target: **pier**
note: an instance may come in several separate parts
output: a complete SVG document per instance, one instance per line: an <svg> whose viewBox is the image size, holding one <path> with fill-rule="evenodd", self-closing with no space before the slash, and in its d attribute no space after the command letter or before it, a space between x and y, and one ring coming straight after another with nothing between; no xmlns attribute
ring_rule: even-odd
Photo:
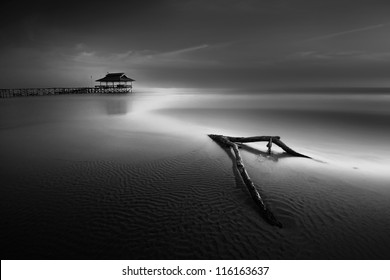
<svg viewBox="0 0 390 280"><path fill-rule="evenodd" d="M106 86L84 87L76 87L66 88L62 87L58 88L24 88L4 89L0 89L0 98L24 97L29 96L45 96L52 95L75 94L123 94L132 93L132 85L117 85L115 86Z"/></svg>
<svg viewBox="0 0 390 280"><path fill-rule="evenodd" d="M123 73L107 73L107 75L101 79L95 80L100 84L93 87L74 87L66 88L62 87L48 88L24 88L4 89L0 89L0 98L22 97L31 96L44 96L51 95L74 94L123 94L132 93L132 84L135 80L128 77Z"/></svg>

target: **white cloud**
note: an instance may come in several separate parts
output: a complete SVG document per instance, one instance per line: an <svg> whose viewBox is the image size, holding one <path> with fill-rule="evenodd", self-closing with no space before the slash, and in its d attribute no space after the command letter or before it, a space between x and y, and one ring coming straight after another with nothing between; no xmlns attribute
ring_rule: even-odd
<svg viewBox="0 0 390 280"><path fill-rule="evenodd" d="M354 50L348 51L323 52L317 51L307 51L297 52L287 56L288 61L289 60L338 60L373 61L390 61L390 52L370 52Z"/></svg>
<svg viewBox="0 0 390 280"><path fill-rule="evenodd" d="M192 52L203 49L207 48L210 46L207 44L202 44L202 45L190 47L188 48L180 49L168 52L162 53L158 54L160 55L165 56L173 56Z"/></svg>
<svg viewBox="0 0 390 280"><path fill-rule="evenodd" d="M204 50L211 47L207 44L200 45L164 52L160 52L148 50L137 51L131 50L120 53L103 54L96 52L81 51L75 54L72 58L72 60L79 63L83 63L97 65L114 66L119 67L132 65L138 67L162 66L165 67L193 67L205 65L215 65L216 61L205 59L195 53L199 51Z"/></svg>
<svg viewBox="0 0 390 280"><path fill-rule="evenodd" d="M305 40L302 42L306 42L315 41L328 39L349 34L362 32L375 29L381 28L389 24L386 23L384 24L371 25L369 26L363 27L349 30L338 32L325 35L314 37Z"/></svg>

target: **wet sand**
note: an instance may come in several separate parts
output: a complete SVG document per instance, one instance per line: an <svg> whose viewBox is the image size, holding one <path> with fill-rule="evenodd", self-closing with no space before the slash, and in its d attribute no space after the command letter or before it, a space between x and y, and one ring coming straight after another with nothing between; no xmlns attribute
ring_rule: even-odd
<svg viewBox="0 0 390 280"><path fill-rule="evenodd" d="M359 132L351 129L323 143L311 141L321 136L312 133L311 138L301 137L316 125L305 124L302 128L287 129L297 118L287 123L275 117L271 110L246 114L248 106L230 108L238 102L225 103L224 108L217 109L212 97L161 95L150 94L127 97L108 96L27 98L7 100L1 103L0 139L1 149L0 190L2 230L0 234L2 259L386 259L390 258L389 220L390 208L389 176L382 171L386 166L386 151L381 154L376 151L385 148L379 144L371 150L357 150L365 144L355 140L349 150L343 139L344 135L354 135ZM207 137L207 133L221 133L242 136L261 133L266 134L279 134L286 143L298 151L313 156L315 160L287 156L277 149L269 156L265 154L265 143L251 145L241 151L249 174L258 186L264 200L284 226L280 229L269 225L263 220L234 168L231 156ZM373 138L386 124L378 123L380 130L367 125L367 129ZM333 125L328 120L324 133L332 134Z"/></svg>

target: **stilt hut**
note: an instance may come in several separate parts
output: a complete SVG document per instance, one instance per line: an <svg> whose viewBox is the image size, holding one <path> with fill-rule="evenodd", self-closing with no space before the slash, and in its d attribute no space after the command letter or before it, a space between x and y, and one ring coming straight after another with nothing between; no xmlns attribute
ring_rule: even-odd
<svg viewBox="0 0 390 280"><path fill-rule="evenodd" d="M100 83L97 87L98 87L105 90L105 91L116 92L132 92L132 82L136 80L127 77L124 73L106 73L108 74L104 77L100 79L99 79L95 81Z"/></svg>

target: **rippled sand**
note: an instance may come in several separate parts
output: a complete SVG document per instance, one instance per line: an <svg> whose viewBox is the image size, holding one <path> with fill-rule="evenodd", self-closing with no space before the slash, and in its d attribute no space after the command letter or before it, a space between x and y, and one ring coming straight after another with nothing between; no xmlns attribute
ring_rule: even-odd
<svg viewBox="0 0 390 280"><path fill-rule="evenodd" d="M1 163L0 179L1 221L1 259L390 259L390 221L390 193L384 180L376 180L358 169L320 160L314 149L315 160L289 157L276 150L272 156L265 155L265 143L241 149L248 172L257 185L266 203L283 225L282 229L271 226L263 220L234 168L231 156L204 134L192 133L176 134L165 126L153 133L143 126L135 127L143 119L135 117L126 121L120 118L94 125L94 120L79 119L76 123L55 124L3 125L1 132L2 145L1 156L8 160ZM156 121L173 125L166 116L156 114ZM306 147L292 145L297 151L312 152ZM73 143L71 131L77 134L80 140ZM197 128L188 122L184 126L189 130ZM49 142L48 148L39 142L43 140ZM67 142L70 148L60 148ZM17 145L10 143L13 138Z"/></svg>

